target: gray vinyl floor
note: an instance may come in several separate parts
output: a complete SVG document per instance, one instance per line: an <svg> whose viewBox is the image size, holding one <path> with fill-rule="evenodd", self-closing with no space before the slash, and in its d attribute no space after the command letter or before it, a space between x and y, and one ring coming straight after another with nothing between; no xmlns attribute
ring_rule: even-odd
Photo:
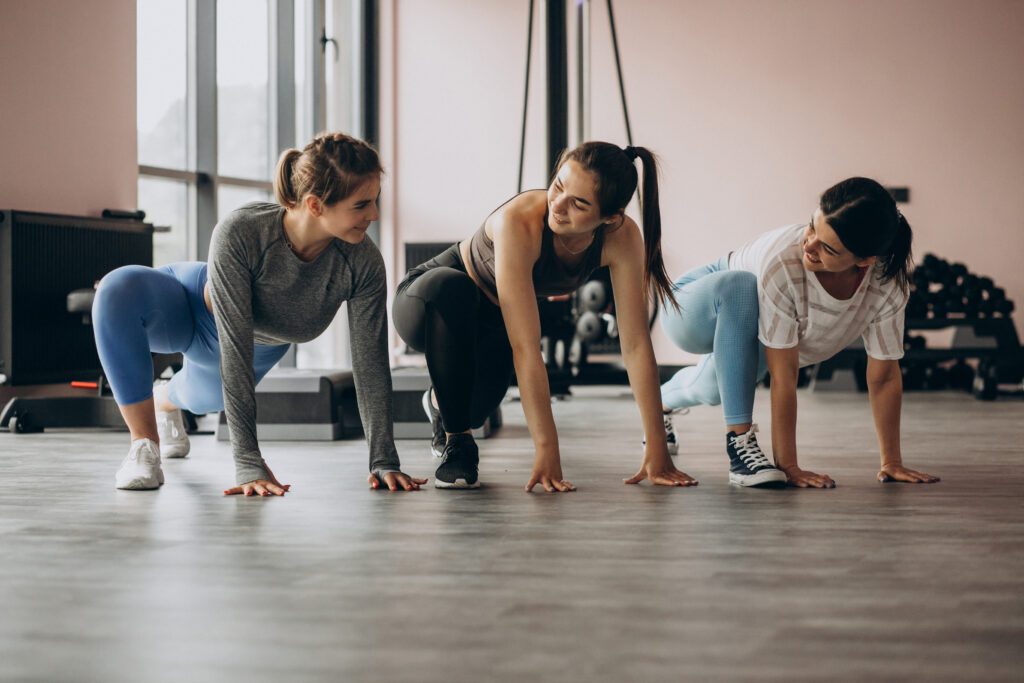
<svg viewBox="0 0 1024 683"><path fill-rule="evenodd" d="M905 462L944 479L934 486L876 483L878 457L866 395L802 393L800 411L801 464L836 478L836 490L742 490L728 486L719 410L700 408L677 420L684 448L677 463L702 483L690 491L621 484L640 464L638 417L622 388L590 388L555 406L566 475L580 491L561 495L523 493L532 453L519 404L505 404L506 426L482 447L481 491L371 492L365 488L366 448L359 442L265 444L265 457L292 491L284 500L221 497L232 476L229 448L206 435L194 438L192 457L165 463L166 485L158 492L115 491L112 476L126 449L126 434L103 432L0 433L0 681L447 681L1020 680L1024 677L1023 401L1010 399L984 404L962 394L909 394L904 405ZM402 441L399 446L406 470L423 477L435 467L426 442ZM763 443L769 443L767 393L757 395Z"/></svg>

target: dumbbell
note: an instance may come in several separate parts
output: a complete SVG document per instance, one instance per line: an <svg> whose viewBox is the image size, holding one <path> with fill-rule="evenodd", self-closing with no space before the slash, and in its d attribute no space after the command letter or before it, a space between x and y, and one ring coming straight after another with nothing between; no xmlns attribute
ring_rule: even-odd
<svg viewBox="0 0 1024 683"><path fill-rule="evenodd" d="M916 364L907 364L901 367L903 378L903 386L905 390L918 390L924 388L925 372L923 368Z"/></svg>
<svg viewBox="0 0 1024 683"><path fill-rule="evenodd" d="M926 389L933 390L941 390L946 389L949 385L949 372L943 366L931 366L926 369L924 383Z"/></svg>
<svg viewBox="0 0 1024 683"><path fill-rule="evenodd" d="M974 369L961 358L949 370L948 381L951 388L964 391L970 391L972 386L975 373Z"/></svg>
<svg viewBox="0 0 1024 683"><path fill-rule="evenodd" d="M596 280L592 280L583 285L579 292L578 300L582 310L596 313L602 311L607 305L608 299L606 287L603 282Z"/></svg>
<svg viewBox="0 0 1024 683"><path fill-rule="evenodd" d="M587 311L580 316L576 324L576 335L584 341L591 343L597 342L607 336L614 339L618 337L617 322L614 316L607 314L599 314L592 311Z"/></svg>
<svg viewBox="0 0 1024 683"><path fill-rule="evenodd" d="M908 335L905 339L904 344L904 348L908 350L920 350L926 348L926 341L923 336L915 335Z"/></svg>

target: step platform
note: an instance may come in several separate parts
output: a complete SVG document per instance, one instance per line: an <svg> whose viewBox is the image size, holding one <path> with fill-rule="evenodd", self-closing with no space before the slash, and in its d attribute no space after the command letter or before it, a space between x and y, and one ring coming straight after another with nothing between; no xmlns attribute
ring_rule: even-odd
<svg viewBox="0 0 1024 683"><path fill-rule="evenodd" d="M256 386L257 420L257 438L263 441L328 441L362 437L362 426L359 414L352 371L282 368L275 368ZM432 435L430 424L422 408L422 394L431 385L426 368L405 367L392 369L394 400L394 434L396 439L430 439ZM488 438L501 422L500 406L474 434L477 439ZM225 413L220 413L217 430L217 440L230 440Z"/></svg>

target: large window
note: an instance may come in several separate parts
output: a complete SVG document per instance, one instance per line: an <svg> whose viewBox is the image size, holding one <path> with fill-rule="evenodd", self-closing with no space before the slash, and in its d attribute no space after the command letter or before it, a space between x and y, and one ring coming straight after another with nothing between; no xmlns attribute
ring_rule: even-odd
<svg viewBox="0 0 1024 683"><path fill-rule="evenodd" d="M319 39L323 30L324 0L137 0L137 43L139 186L139 206L160 229L154 240L154 265L205 258L214 223L242 203L271 198L274 165L281 150L303 143L325 124L315 116L322 109L323 85L312 82L310 63L323 58Z"/></svg>

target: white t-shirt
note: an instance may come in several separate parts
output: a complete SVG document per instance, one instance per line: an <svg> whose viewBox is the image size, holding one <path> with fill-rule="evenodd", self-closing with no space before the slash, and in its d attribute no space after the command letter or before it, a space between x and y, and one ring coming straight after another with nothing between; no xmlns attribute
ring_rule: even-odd
<svg viewBox="0 0 1024 683"><path fill-rule="evenodd" d="M770 231L737 249L730 257L730 269L750 271L758 277L759 312L759 339L766 347L779 349L799 346L799 363L801 367L824 361L844 349L860 336L869 356L881 360L900 359L903 355L905 308L908 296L892 280L882 283L882 266L877 262L864 277L852 297L845 300L834 299L823 287L816 276L804 267L802 241L808 224L797 224Z"/></svg>

